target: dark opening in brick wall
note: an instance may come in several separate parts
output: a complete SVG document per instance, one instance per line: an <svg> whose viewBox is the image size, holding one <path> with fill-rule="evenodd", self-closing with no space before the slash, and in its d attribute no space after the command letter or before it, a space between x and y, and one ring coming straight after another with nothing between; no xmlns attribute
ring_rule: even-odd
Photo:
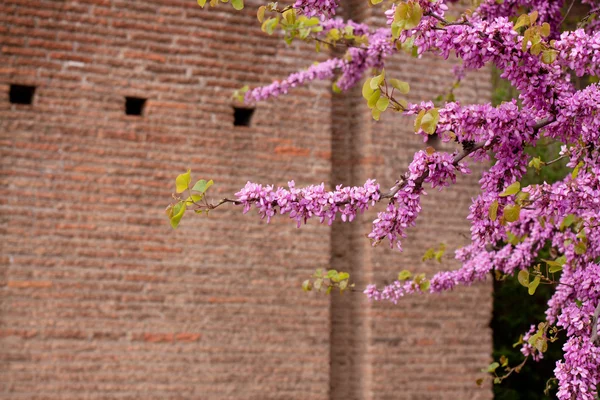
<svg viewBox="0 0 600 400"><path fill-rule="evenodd" d="M147 99L135 97L126 97L125 108L125 114L127 115L142 116L145 106Z"/></svg>
<svg viewBox="0 0 600 400"><path fill-rule="evenodd" d="M10 103L17 104L22 104L31 105L33 102L33 98L35 91L35 86L11 84L9 92L9 97Z"/></svg>
<svg viewBox="0 0 600 400"><path fill-rule="evenodd" d="M245 108L233 107L234 113L234 126L250 126L252 117L255 110L254 108Z"/></svg>

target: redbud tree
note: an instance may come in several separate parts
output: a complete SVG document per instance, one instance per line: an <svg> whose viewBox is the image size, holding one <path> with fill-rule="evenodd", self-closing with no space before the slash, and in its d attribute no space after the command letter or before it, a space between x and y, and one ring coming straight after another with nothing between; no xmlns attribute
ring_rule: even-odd
<svg viewBox="0 0 600 400"><path fill-rule="evenodd" d="M468 285L494 275L498 278L515 274L531 295L541 283L555 286L554 293L548 302L545 321L531 327L519 341L524 362L512 366L502 357L486 369L496 384L521 368L527 360L538 361L559 334L566 337L562 358L554 368L558 399L595 399L600 378L600 340L598 335L600 307L600 89L597 79L583 89L571 84L572 76L600 76L600 0L581 0L590 9L573 30L561 32L561 26L573 4L557 0L484 0L457 18L448 17L448 0L393 0L387 5L380 5L387 18L387 27L377 28L335 17L338 0L296 0L293 5L282 7L275 3L265 4L256 11L262 30L269 35L282 29L284 41L302 40L326 47L341 46L346 54L311 66L264 87L244 87L236 95L249 104L283 95L313 80L333 80L333 91L344 91L361 83L363 96L376 121L383 112L393 111L413 119L415 133L424 137L436 134L442 141L454 143L457 149L451 153L428 148L414 154L412 162L390 190L384 190L374 178L357 187L338 186L328 191L323 184L299 188L291 180L287 188L249 182L232 197L213 204L204 197L213 181L200 180L193 185L189 171L176 178L176 201L166 211L174 228L188 209L200 214L227 204L241 207L244 214L254 209L266 221L285 214L300 226L311 219L330 224L337 218L347 223L381 201L386 208L375 216L368 238L376 245L385 242L402 252L402 242L419 216L426 187L442 190L470 171L468 163L483 163L485 169L479 182L481 191L469 208L471 243L454 253L463 266L457 270L439 272L429 278L402 270L394 282L384 287L369 284L363 293L374 301L398 302L407 294L446 292L460 285ZM428 52L443 58L456 57L463 63L455 72L460 80L463 71L480 69L491 63L519 93L518 99L495 106L489 104L463 105L451 99L436 107L432 101L411 104L401 97L409 92L409 83L385 74L386 59L398 51L406 51L418 57ZM525 186L520 183L528 168L538 170L564 159L572 171L561 181ZM302 285L305 290L345 290L352 286L345 272L319 271ZM560 156L548 161L528 154L525 150L543 138L561 143ZM537 256L548 245L552 250L550 260ZM244 8L243 0L230 0L234 9ZM210 6L216 6L220 0L210 0ZM374 7L384 0L371 0ZM203 8L208 0L197 0Z"/></svg>

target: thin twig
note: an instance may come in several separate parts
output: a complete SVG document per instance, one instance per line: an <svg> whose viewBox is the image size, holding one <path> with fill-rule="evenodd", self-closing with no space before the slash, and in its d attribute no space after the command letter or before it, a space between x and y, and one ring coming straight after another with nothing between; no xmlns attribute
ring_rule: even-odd
<svg viewBox="0 0 600 400"><path fill-rule="evenodd" d="M544 162L544 165L550 165L559 161L569 156L568 154L565 154L553 160L546 162Z"/></svg>
<svg viewBox="0 0 600 400"><path fill-rule="evenodd" d="M572 0L570 5L559 24L556 26L560 27L565 21L571 10L575 2L575 0Z"/></svg>

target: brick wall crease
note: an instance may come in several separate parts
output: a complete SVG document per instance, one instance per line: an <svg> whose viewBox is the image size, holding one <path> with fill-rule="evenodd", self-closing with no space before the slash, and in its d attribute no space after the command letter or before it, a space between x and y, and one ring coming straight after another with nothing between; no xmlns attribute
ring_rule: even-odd
<svg viewBox="0 0 600 400"><path fill-rule="evenodd" d="M491 337L487 326L491 307L489 285L480 285L431 298L411 298L401 306L371 305L359 294L342 298L303 294L298 285L320 266L352 271L359 284L392 278L404 265L433 271L437 266L418 264L433 228L451 247L464 242L459 233L468 231L464 218L475 181L464 179L450 193L428 195L421 227L407 240L405 255L371 246L363 235L370 229L368 216L355 225L320 225L314 222L300 229L285 218L276 218L267 226L254 212L244 216L239 208L225 207L206 217L186 215L177 231L172 231L163 212L174 189L174 177L191 167L194 178L214 179L213 199L230 196L249 180L284 186L292 177L299 186L322 182L362 184L367 177L376 177L383 185L393 184L397 168L405 168L412 153L423 145L390 115L373 124L358 92L332 97L328 81L311 84L276 102L258 103L250 127L233 126L232 91L246 84L265 84L309 65L316 56L311 47L300 43L289 46L260 32L252 6L235 13L228 4L202 11L193 0L3 0L0 9L0 399L325 399L448 398L490 398L489 388L474 389L475 373L489 360ZM453 81L448 65L432 58L415 62L401 58L392 72L414 85L411 100L427 99ZM458 95L469 102L488 96L489 85L483 73L473 76ZM12 84L36 86L32 105L10 104L9 89ZM125 115L125 96L148 99L142 116ZM350 1L360 19L369 20L371 11ZM425 66L432 71L427 80L418 72Z"/></svg>

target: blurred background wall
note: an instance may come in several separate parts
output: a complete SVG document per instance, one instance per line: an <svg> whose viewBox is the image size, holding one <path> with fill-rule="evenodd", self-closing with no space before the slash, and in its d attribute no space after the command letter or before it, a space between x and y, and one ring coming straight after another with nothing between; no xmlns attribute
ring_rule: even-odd
<svg viewBox="0 0 600 400"><path fill-rule="evenodd" d="M366 237L374 212L354 224L320 225L313 221L300 229L285 218L276 218L268 226L253 213L243 216L239 208L223 207L207 217L186 216L177 231L172 231L163 212L174 189L174 177L191 167L194 178L214 179L213 198L230 196L248 181L284 185L293 178L299 186L315 183L362 184L367 177L376 177L384 188L391 187L406 168L414 152L427 146L412 133L412 119L385 114L379 123L373 122L358 89L343 95L331 95L330 82L313 83L276 102L266 101L249 110L234 110L231 92L246 84L266 84L328 56L301 42L288 47L280 38L263 35L255 18L256 1L250 1L242 12L233 12L228 4L202 11L193 0L4 0L0 5L0 193L0 398L33 399L490 399L491 387L474 385L491 358L491 284L482 284L438 296L408 297L399 305L369 304L361 293L329 296L302 292L299 285L318 267L350 271L360 290L369 282L392 281L401 269L434 273L437 269L458 267L451 259L452 250L468 241L467 207L476 190L477 173L443 193L432 192L424 199L424 214L399 253L383 245L373 250ZM433 58L416 59L398 55L388 73L411 83L410 101L426 100L448 91L453 82L452 63ZM488 71L469 74L455 95L463 102L487 101L491 93ZM381 10L368 8L366 0L344 2L341 14L359 21L382 24ZM449 250L442 264L420 262L425 250L444 242Z"/></svg>

